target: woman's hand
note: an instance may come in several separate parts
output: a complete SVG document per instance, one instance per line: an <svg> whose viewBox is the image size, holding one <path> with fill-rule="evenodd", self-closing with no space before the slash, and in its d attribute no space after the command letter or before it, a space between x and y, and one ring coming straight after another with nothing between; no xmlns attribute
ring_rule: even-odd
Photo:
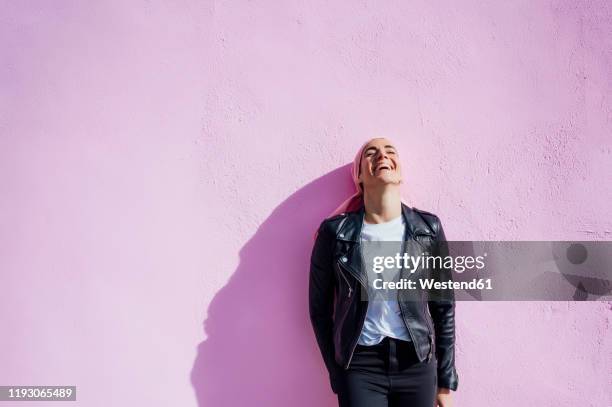
<svg viewBox="0 0 612 407"><path fill-rule="evenodd" d="M450 389L444 388L438 388L435 407L451 407L452 405L452 400L451 393Z"/></svg>

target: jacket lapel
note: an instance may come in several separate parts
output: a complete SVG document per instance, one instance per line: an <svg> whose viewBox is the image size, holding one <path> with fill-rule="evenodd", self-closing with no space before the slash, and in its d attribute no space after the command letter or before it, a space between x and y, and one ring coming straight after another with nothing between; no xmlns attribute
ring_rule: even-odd
<svg viewBox="0 0 612 407"><path fill-rule="evenodd" d="M342 250L339 254L339 261L342 267L346 269L365 286L367 286L367 277L366 270L363 270L362 263L360 238L365 212L364 205L358 211L348 213L338 229L336 239L348 243L341 245ZM402 203L402 213L406 226L404 241L407 242L417 235L433 235L433 231L420 215L413 209Z"/></svg>
<svg viewBox="0 0 612 407"><path fill-rule="evenodd" d="M338 229L337 239L349 242L360 243L360 236L365 213L363 205L358 211L348 213ZM406 224L405 241L416 235L432 235L434 234L430 227L416 211L403 203L402 204L402 215Z"/></svg>

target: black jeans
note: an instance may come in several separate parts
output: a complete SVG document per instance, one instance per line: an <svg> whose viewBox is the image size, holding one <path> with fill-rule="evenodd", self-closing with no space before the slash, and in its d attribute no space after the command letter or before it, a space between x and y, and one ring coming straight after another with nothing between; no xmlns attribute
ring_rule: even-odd
<svg viewBox="0 0 612 407"><path fill-rule="evenodd" d="M369 346L357 345L348 370L343 370L338 395L339 407L433 407L437 389L437 361L433 357L430 362L419 362L412 343L387 337L377 345Z"/></svg>

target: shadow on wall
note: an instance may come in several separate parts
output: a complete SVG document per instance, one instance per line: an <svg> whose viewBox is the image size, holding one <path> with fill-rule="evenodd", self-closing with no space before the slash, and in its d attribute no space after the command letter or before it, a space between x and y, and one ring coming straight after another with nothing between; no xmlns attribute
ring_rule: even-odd
<svg viewBox="0 0 612 407"><path fill-rule="evenodd" d="M308 273L314 234L319 225L353 190L349 164L329 173L300 189L277 207L240 251L240 263L227 285L218 292L210 304L204 326L207 339L198 345L198 352L191 374L191 380L200 407L249 406L269 407L291 405L296 407L337 406L336 398L330 388L326 371L316 344L308 313Z"/></svg>

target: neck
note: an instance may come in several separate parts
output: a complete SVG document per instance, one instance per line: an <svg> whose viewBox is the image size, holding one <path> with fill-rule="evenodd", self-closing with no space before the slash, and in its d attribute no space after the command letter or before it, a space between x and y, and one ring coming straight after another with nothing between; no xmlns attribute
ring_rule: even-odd
<svg viewBox="0 0 612 407"><path fill-rule="evenodd" d="M402 209L400 192L398 186L388 184L386 185L382 185L380 189L370 190L372 189L366 189L364 193L365 221L372 224L387 222L400 216Z"/></svg>

